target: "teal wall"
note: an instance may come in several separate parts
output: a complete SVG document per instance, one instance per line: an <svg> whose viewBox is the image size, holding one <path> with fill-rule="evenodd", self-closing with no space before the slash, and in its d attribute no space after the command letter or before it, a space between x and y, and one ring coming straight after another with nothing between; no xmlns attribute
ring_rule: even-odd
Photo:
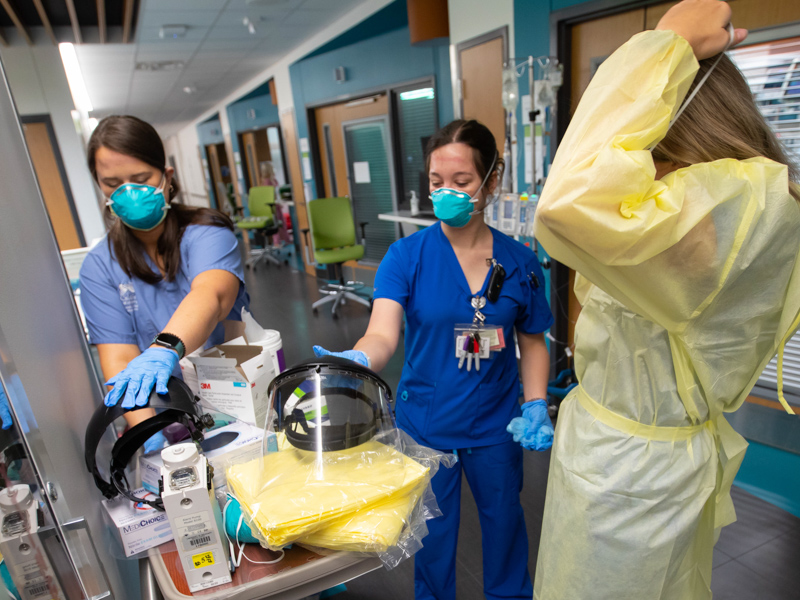
<svg viewBox="0 0 800 600"><path fill-rule="evenodd" d="M439 126L444 125L453 119L453 105L450 75L449 45L446 40L435 45L423 47L411 47L409 28L404 27L322 54L311 56L290 66L291 85L296 115L298 138L309 138L309 133L306 106L330 100L334 103L339 96L354 95L383 87L389 87L409 81L433 76L435 80ZM347 74L347 81L337 84L333 78L334 68L344 66ZM313 199L317 196L314 181L309 182Z"/></svg>

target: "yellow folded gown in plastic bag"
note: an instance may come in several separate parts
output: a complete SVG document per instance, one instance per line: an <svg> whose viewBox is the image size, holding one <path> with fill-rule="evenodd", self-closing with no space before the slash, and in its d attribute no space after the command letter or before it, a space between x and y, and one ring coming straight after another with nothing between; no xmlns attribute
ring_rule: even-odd
<svg viewBox="0 0 800 600"><path fill-rule="evenodd" d="M536 236L550 255L578 271L575 289L583 308L575 329L575 369L580 383L561 406L552 452L534 591L537 600L593 599L697 600L710 598L712 550L719 528L735 520L729 489L747 445L721 415L738 409L780 344L795 327L800 304L800 208L789 192L787 168L765 158L716 160L679 169L658 180L649 148L663 138L699 67L688 42L668 30L639 33L605 61L592 80L561 143L536 212Z"/></svg>
<svg viewBox="0 0 800 600"><path fill-rule="evenodd" d="M360 534L373 541L375 527L383 531L382 536L387 542L397 537L397 523L407 517L413 505L409 507L403 519L370 516L369 509L386 502L407 500L427 485L429 469L387 445L372 440L345 451L314 453L291 448L227 469L228 485L241 504L244 512L253 516L253 524L270 548L280 548L320 529L329 528L330 535L339 527L347 544ZM352 517L360 510L363 529L361 533L346 523L356 524Z"/></svg>
<svg viewBox="0 0 800 600"><path fill-rule="evenodd" d="M427 478L422 478L417 485L410 493L401 495L357 511L351 515L338 518L330 525L299 538L298 541L308 545L335 550L378 553L386 552L389 548L396 545L404 528L409 522L409 516L428 484Z"/></svg>

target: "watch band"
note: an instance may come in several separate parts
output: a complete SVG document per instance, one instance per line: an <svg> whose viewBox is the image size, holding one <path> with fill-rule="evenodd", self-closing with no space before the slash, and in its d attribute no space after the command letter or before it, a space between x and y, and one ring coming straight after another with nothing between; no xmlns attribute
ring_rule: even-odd
<svg viewBox="0 0 800 600"><path fill-rule="evenodd" d="M175 350L180 360L185 356L185 350L186 350L184 342L177 336L173 334L165 332L161 332L153 339L152 344Z"/></svg>

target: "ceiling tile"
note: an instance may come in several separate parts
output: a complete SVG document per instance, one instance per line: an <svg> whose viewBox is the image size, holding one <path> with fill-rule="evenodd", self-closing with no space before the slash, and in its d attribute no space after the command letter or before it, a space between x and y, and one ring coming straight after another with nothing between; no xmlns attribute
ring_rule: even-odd
<svg viewBox="0 0 800 600"><path fill-rule="evenodd" d="M140 15L156 12L181 11L187 12L198 10L220 10L226 6L227 0L142 0L143 3L140 9Z"/></svg>

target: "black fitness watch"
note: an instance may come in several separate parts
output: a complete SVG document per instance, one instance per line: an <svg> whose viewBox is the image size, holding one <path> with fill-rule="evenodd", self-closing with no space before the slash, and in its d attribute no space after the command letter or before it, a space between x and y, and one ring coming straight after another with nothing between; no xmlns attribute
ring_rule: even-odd
<svg viewBox="0 0 800 600"><path fill-rule="evenodd" d="M173 350L178 354L179 360L185 356L185 343L176 335L164 332L160 332L152 341L151 345L156 345Z"/></svg>

